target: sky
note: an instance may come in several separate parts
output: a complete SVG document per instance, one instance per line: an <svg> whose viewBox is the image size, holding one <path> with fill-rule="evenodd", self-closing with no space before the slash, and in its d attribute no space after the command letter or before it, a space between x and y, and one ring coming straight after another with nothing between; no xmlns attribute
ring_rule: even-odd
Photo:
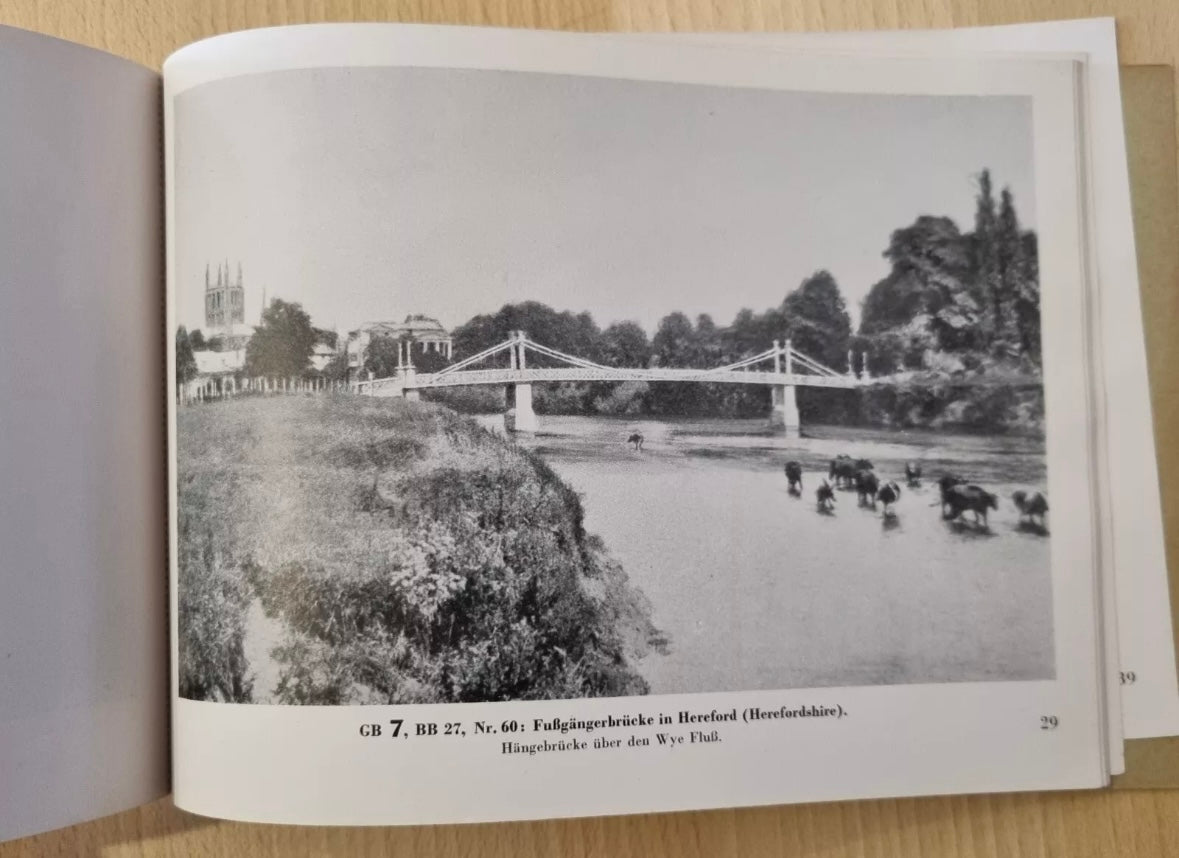
<svg viewBox="0 0 1179 858"><path fill-rule="evenodd" d="M1023 227L1035 228L1031 100L1019 96L897 96L803 93L511 72L389 67L300 70L245 76L203 85L179 95L175 108L177 317L180 324L203 328L204 267L226 261L243 269L247 322L257 322L264 295L302 303L318 326L345 332L366 321L403 319L409 312L436 316L448 329L512 301L539 300L560 309L589 310L601 327L619 320L636 320L651 333L668 312L708 313L723 326L744 306L760 311L777 304L809 274L825 268L836 277L855 321L867 290L889 271L882 254L891 233L923 214L951 216L964 231L972 228L976 175L989 167L997 189L1010 186Z"/></svg>

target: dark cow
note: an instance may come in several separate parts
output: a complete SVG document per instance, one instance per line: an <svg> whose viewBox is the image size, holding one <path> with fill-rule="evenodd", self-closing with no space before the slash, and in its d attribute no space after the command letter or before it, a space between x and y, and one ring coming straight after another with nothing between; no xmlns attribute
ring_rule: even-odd
<svg viewBox="0 0 1179 858"><path fill-rule="evenodd" d="M952 487L965 484L965 479L957 475L951 474L944 474L938 479L938 484L940 493L942 514L946 517L947 511L947 497L948 493Z"/></svg>
<svg viewBox="0 0 1179 858"><path fill-rule="evenodd" d="M876 494L876 499L883 503L883 514L890 517L894 512L891 507L899 498L901 494L901 490L899 486L896 482L891 481L881 486Z"/></svg>
<svg viewBox="0 0 1179 858"><path fill-rule="evenodd" d="M835 486L849 488L854 487L857 472L863 470L872 470L873 466L871 462L865 459L854 459L849 456L841 454L829 463L829 478L835 482Z"/></svg>
<svg viewBox="0 0 1179 858"><path fill-rule="evenodd" d="M919 486L922 474L922 468L920 463L911 461L906 463L905 468L905 476L907 484L911 489Z"/></svg>
<svg viewBox="0 0 1179 858"><path fill-rule="evenodd" d="M860 505L866 506L870 505L874 510L876 507L876 497L879 487L879 482L874 472L868 469L861 469L856 472L855 479L855 485Z"/></svg>
<svg viewBox="0 0 1179 858"><path fill-rule="evenodd" d="M837 488L849 483L854 477L855 470L853 460L848 456L840 454L830 462L828 478L832 481Z"/></svg>
<svg viewBox="0 0 1179 858"><path fill-rule="evenodd" d="M831 485L825 479L816 490L816 494L817 508L820 513L831 514L835 503L835 494Z"/></svg>
<svg viewBox="0 0 1179 858"><path fill-rule="evenodd" d="M1012 496L1013 502L1020 512L1021 524L1024 520L1033 525L1037 525L1041 528L1045 526L1045 516L1048 510L1048 502L1042 493L1037 492L1029 496L1027 492L1021 491L1015 491Z"/></svg>
<svg viewBox="0 0 1179 858"><path fill-rule="evenodd" d="M632 446L635 451L641 451L644 443L644 436L640 433L635 432L631 434L627 440L627 443Z"/></svg>
<svg viewBox="0 0 1179 858"><path fill-rule="evenodd" d="M802 482L802 468L800 463L792 460L787 462L784 467L785 475L788 481L788 490L791 494L800 495L803 487Z"/></svg>
<svg viewBox="0 0 1179 858"><path fill-rule="evenodd" d="M987 513L988 509L998 509L998 497L988 492L976 485L965 485L957 484L949 487L943 498L943 503L949 507L949 514L944 517L948 519L956 519L965 511L973 511L975 519L975 524L988 528Z"/></svg>

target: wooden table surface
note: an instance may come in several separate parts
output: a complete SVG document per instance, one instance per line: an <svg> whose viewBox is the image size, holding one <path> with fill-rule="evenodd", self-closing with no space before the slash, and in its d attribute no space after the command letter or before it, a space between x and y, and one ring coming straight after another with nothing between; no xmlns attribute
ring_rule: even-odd
<svg viewBox="0 0 1179 858"><path fill-rule="evenodd" d="M859 802L553 822L424 828L330 829L249 825L206 820L176 811L167 800L84 825L0 845L0 858L39 856L268 856L272 855L555 856L831 856L1043 856L1179 856L1179 790L1007 795ZM409 0L386 3L339 0L0 0L0 21L101 48L157 68L170 51L202 37L247 27L332 20L379 20L599 30L807 30L967 26L1098 15L1117 17L1123 63L1175 65L1179 57L1179 2L1175 0L569 0Z"/></svg>

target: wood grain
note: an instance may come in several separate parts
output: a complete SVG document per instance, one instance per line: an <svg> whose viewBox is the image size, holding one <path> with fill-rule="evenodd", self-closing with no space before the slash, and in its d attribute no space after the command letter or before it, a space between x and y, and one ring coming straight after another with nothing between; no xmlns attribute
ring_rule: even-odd
<svg viewBox="0 0 1179 858"><path fill-rule="evenodd" d="M263 826L205 820L176 811L166 800L84 825L0 845L0 858L43 856L327 856L561 856L565 858L672 856L719 858L726 856L945 856L951 858L994 856L1179 856L1179 791L1117 792L1004 795L858 802L537 823L409 828L334 829ZM332 20L383 20L600 30L771 30L948 27L1100 15L1117 16L1123 63L1175 65L1179 51L1179 5L1173 0L722 0L407 0L382 4L368 0L78 0L0 0L0 21L111 51L154 67L179 46L210 35L248 27ZM1149 330L1152 367L1158 370L1178 327L1175 270L1153 288L1164 317L1153 317ZM1179 422L1173 398L1163 393L1163 415L1157 415L1161 450ZM1179 504L1169 503L1168 529L1173 546L1179 531ZM1179 389L1168 374L1156 373L1155 392Z"/></svg>

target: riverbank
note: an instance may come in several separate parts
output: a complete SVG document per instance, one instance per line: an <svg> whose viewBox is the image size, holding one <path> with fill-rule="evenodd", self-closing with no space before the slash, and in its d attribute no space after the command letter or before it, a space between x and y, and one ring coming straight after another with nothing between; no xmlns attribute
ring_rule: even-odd
<svg viewBox="0 0 1179 858"><path fill-rule="evenodd" d="M979 376L963 378L927 373L914 373L900 381L870 384L854 389L798 388L798 404L803 425L820 424L862 429L947 431L976 434L1002 434L1035 437L1044 435L1044 389L1024 376ZM653 386L645 382L597 383L584 382L537 385L534 390L534 408L538 414L559 417L622 417L653 420L674 419L677 415L661 414L651 393ZM704 400L709 406L689 416L696 419L734 420L769 415L769 388L724 390L724 395ZM507 407L502 387L446 388L427 392L427 398L462 414L501 414Z"/></svg>
<svg viewBox="0 0 1179 858"><path fill-rule="evenodd" d="M178 413L179 601L181 694L198 699L317 704L438 702L626 695L648 690L632 666L658 638L645 601L600 541L585 531L580 499L540 458L449 410L425 403L326 396L246 399L183 409Z"/></svg>

